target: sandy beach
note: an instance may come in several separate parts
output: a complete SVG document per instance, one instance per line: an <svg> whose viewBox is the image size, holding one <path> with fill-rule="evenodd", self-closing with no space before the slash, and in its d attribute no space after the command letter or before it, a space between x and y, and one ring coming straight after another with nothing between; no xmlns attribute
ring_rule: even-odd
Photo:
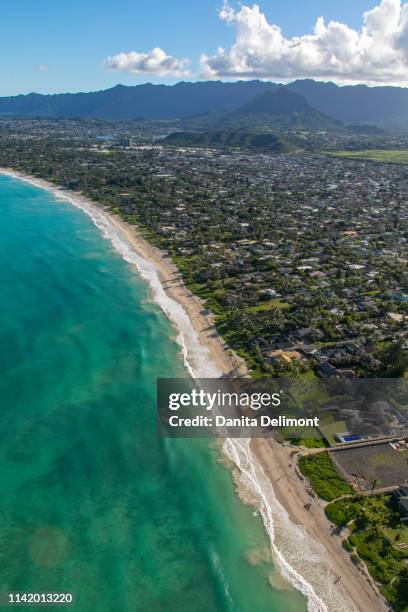
<svg viewBox="0 0 408 612"><path fill-rule="evenodd" d="M157 270L160 281L167 295L176 302L181 305L187 314L198 337L199 342L208 352L209 359L224 375L245 377L249 375L245 362L227 346L215 327L213 314L203 305L201 300L190 291L184 284L180 272L168 256L147 242L137 231L134 227L130 226L114 215L110 215L111 221L126 235L129 242L140 256L154 264Z"/></svg>
<svg viewBox="0 0 408 612"><path fill-rule="evenodd" d="M308 492L307 483L298 476L292 455L293 448L285 447L272 440L256 439L244 446L231 446L228 455L232 458L239 452L242 458L246 452L249 463L256 458L256 466L250 465L251 472L245 473L239 461L234 461L242 473L242 495L257 506L276 550L282 543L281 554L277 560L281 569L291 563L291 555L284 549L285 545L278 528L273 536L268 526L268 516L272 516L267 507L271 498L258 493L266 480L272 488L278 513L295 526L301 526L304 544L312 541L315 546L308 571L305 563L307 549L295 572L284 571L283 575L308 596L313 591L315 599L309 598L309 610L380 611L388 609L372 581L366 574L351 563L350 556L341 546L341 536L335 534L331 525L324 515L324 504ZM146 279L153 271L158 281L153 287L153 296L172 320L182 337L180 344L184 351L185 361L196 376L224 375L245 377L249 375L245 362L228 347L215 329L214 318L198 297L194 296L183 283L180 272L166 254L152 246L138 233L137 228L125 223L99 205L86 199L80 194L68 191L46 181L20 173L12 169L0 170L0 172L24 179L78 205L93 218L95 224L103 230L105 222L116 228L118 240L136 253L140 260L134 262ZM324 564L325 572L313 572L313 565L318 568L319 562ZM168 301L158 299L158 293L163 290ZM202 348L194 354L191 348L193 344ZM179 319L174 314L175 303L179 309ZM300 588L303 579L311 588ZM203 364L212 364L213 369L204 369ZM311 503L310 511L303 508L306 503ZM295 528L292 539L296 542L297 533ZM93 215L93 211L99 211L96 219ZM178 326L176 319L185 321Z"/></svg>
<svg viewBox="0 0 408 612"><path fill-rule="evenodd" d="M188 289L183 283L181 274L168 255L151 245L138 233L137 228L126 223L100 205L87 199L81 194L53 184L45 180L7 168L0 170L0 172L18 177L31 183L60 195L73 202L81 203L86 213L95 209L107 217L110 223L117 228L121 236L136 253L153 267L166 294L170 299L182 306L188 317L197 336L199 344L203 347L208 359L220 373L230 376L238 376L247 377L249 374L244 360L229 349L215 328L213 315L205 307L200 299L192 293ZM197 370L197 364L191 364Z"/></svg>
<svg viewBox="0 0 408 612"><path fill-rule="evenodd" d="M322 543L327 551L331 571L338 581L338 587L346 593L356 605L359 610L366 611L380 611L389 609L372 579L365 570L360 569L351 562L349 553L342 548L341 543L344 536L338 534L334 526L329 522L324 513L325 503L312 493L306 481L300 474L296 468L296 462L293 453L297 451L292 447L282 445L271 439L256 439L251 444L254 455L262 465L268 477L272 482L276 497L288 513L291 521L295 524L303 526L307 532L314 540ZM310 510L305 510L304 505L311 503Z"/></svg>

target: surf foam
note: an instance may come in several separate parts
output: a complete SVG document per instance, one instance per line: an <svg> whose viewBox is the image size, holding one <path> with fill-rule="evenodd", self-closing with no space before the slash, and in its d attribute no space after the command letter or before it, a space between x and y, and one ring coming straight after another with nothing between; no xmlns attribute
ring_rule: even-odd
<svg viewBox="0 0 408 612"><path fill-rule="evenodd" d="M336 577L328 568L327 550L310 538L301 527L292 523L287 512L277 499L270 480L254 457L250 448L250 439L226 439L223 447L224 451L237 467L241 475L243 484L253 493L258 501L258 508L271 543L275 559L284 578L306 597L309 612L327 612L331 610L341 612L355 612L357 608L341 588L335 588L333 584ZM104 237L110 241L113 247L125 261L135 266L143 279L149 284L153 300L163 311L178 331L177 340L182 352L184 364L191 376L197 378L219 378L223 373L211 363L208 349L200 344L198 336L184 308L166 294L160 280L157 268L154 264L138 254L123 232L99 206L67 194L59 188L46 185L40 180L22 175L16 172L4 169L0 173L28 183L51 193L58 199L68 202L88 215ZM285 535L277 545L277 533ZM317 594L315 590L324 593L324 599Z"/></svg>

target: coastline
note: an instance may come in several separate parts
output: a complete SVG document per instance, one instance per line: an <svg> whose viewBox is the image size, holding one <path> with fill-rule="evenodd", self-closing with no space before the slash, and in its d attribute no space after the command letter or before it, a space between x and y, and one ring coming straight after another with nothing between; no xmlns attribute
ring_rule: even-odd
<svg viewBox="0 0 408 612"><path fill-rule="evenodd" d="M341 539L330 532L330 524L323 512L323 505L315 498L309 511L304 510L304 504L311 501L305 486L296 473L290 458L290 450L271 440L225 440L224 449L239 471L238 481L239 495L243 500L254 504L260 512L274 551L274 558L284 578L308 598L308 610L321 611L327 610L362 611L388 609L382 598L377 595L367 576L352 564L349 555L341 548ZM215 328L213 315L207 311L198 297L193 295L183 283L180 272L167 255L151 245L138 233L137 229L80 194L59 187L47 181L10 169L0 169L0 174L20 179L51 192L58 199L65 200L84 211L126 261L136 266L139 273L150 285L153 299L162 309L178 331L177 341L181 348L185 364L190 373L196 377L218 377L223 375L248 376L248 371L244 361L229 349Z"/></svg>
<svg viewBox="0 0 408 612"><path fill-rule="evenodd" d="M343 549L341 544L344 537L338 533L335 526L330 523L324 512L326 503L314 494L307 480L299 473L294 456L297 450L290 446L284 446L271 439L257 439L252 442L253 455L262 466L269 480L273 482L274 493L279 502L285 509L292 524L300 526L314 542L320 542L324 545L323 556L323 561L327 562L327 578L329 572L337 583L338 591L343 591L346 598L350 597L359 610L383 611L390 609L380 593L374 581L364 566L358 567L352 563L349 553ZM318 576L320 587L316 590L320 593L325 581L322 576ZM334 593L326 593L334 604L337 597L333 597ZM305 509L305 504L311 504L310 509Z"/></svg>
<svg viewBox="0 0 408 612"><path fill-rule="evenodd" d="M0 168L0 174L14 177L51 192L58 199L66 200L87 214L125 260L134 265L140 274L150 285L153 299L162 309L178 330L177 341L182 351L185 365L190 373L197 377L218 377L224 375L249 376L249 372L243 359L233 353L226 345L216 329L212 313L205 308L199 298L189 291L183 282L181 273L166 254L150 244L138 233L136 228L126 223L116 215L79 193L71 191L42 179L7 168ZM113 236L112 227L118 231Z"/></svg>

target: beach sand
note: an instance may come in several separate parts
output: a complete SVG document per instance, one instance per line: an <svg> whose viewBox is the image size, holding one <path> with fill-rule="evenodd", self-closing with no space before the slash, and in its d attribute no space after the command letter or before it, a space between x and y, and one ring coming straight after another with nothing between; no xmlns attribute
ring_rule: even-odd
<svg viewBox="0 0 408 612"><path fill-rule="evenodd" d="M225 445L227 453L241 471L237 479L240 495L244 500L255 504L263 518L265 526L271 538L277 562L285 577L308 597L310 610L380 611L388 609L369 576L352 564L350 556L341 546L341 537L333 534L333 529L323 512L324 504L316 498L311 499L305 482L297 474L290 453L294 451L271 440L256 439L251 441L228 441ZM122 244L133 249L141 260L133 261L146 279L151 282L151 273L155 274L161 286L151 284L154 297L184 337L178 340L184 349L185 362L196 377L228 375L245 377L249 375L245 362L227 346L215 328L213 315L207 310L199 298L193 295L183 283L180 272L167 255L149 244L138 232L137 228L126 223L99 205L82 196L41 179L10 169L0 169L2 173L23 179L48 190L80 207L92 217L96 225L103 231L105 221L116 228ZM278 506L293 525L302 527L305 537L302 541L316 544L317 556L310 562L318 567L322 558L325 564L324 581L319 572L307 571L308 577L300 570L289 572L290 561L282 549L276 557L278 534L272 535L273 527L267 525L270 514L268 507L269 499L261 491L267 480L272 487ZM199 358L195 357L188 341L202 348ZM251 473L246 472L238 455L246 457ZM192 331L185 320L184 325L176 323L186 316L192 327ZM174 306L173 302L181 309L178 313L170 312ZM310 510L305 510L304 504L312 502ZM212 364L211 368L202 368L203 363ZM160 299L161 287L164 291L165 297ZM307 569L303 558L303 568ZM307 560L306 549L303 555ZM171 299L166 303L166 297Z"/></svg>
<svg viewBox="0 0 408 612"><path fill-rule="evenodd" d="M199 344L205 350L201 353L201 358L205 357L214 367L202 372L202 378L216 372L219 375L248 377L249 373L244 360L234 353L225 343L215 327L213 314L205 307L200 299L196 296L184 285L181 273L167 254L148 243L135 227L125 222L102 206L88 199L81 194L53 184L45 180L7 168L0 171L30 182L72 202L81 204L84 211L89 213L98 227L100 219L95 218L92 212L102 213L109 221L110 225L115 226L121 239L138 254L140 258L151 265L145 268L146 275L150 272L155 272L166 295L183 309L187 315L196 336ZM188 362L197 377L197 371L201 369L201 364L194 363L194 356L190 356L193 363ZM141 262L135 261L139 270ZM171 319L170 313L166 312Z"/></svg>
<svg viewBox="0 0 408 612"><path fill-rule="evenodd" d="M329 522L324 513L325 503L316 496L312 496L310 487L296 467L296 461L294 456L295 448L288 446L284 446L271 439L255 439L251 443L253 454L262 465L266 474L273 484L275 495L287 512L292 523L303 526L308 534L316 541L323 544L327 552L331 572L338 580L338 587L343 589L360 611L381 611L389 609L374 582L364 567L360 569L351 562L350 554L343 549L341 545L344 535L339 535L334 525ZM304 506L310 503L310 509L306 510ZM324 596L317 590L318 595Z"/></svg>
<svg viewBox="0 0 408 612"><path fill-rule="evenodd" d="M215 327L213 314L203 305L202 301L185 286L180 272L168 255L151 245L139 234L135 228L124 222L115 215L110 215L111 222L115 224L127 237L128 241L141 257L154 264L163 288L167 295L176 302L181 305L187 314L196 333L200 344L207 349L208 358L223 375L248 377L249 373L244 360L237 355L227 346Z"/></svg>

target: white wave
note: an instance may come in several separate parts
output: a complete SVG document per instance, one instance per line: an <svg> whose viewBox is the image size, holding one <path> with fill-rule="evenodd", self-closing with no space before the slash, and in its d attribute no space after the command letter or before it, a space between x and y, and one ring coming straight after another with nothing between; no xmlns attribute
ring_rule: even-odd
<svg viewBox="0 0 408 612"><path fill-rule="evenodd" d="M111 220L101 207L68 194L56 187L47 186L31 177L25 177L11 171L1 170L0 173L26 182L32 185L52 193L56 198L66 201L85 212L92 220L96 227L101 231L103 236L110 241L113 247L125 261L135 266L143 279L147 281L150 287L153 301L158 304L176 328L178 332L177 341L181 349L185 366L191 375L200 378L219 378L223 373L211 362L208 348L202 345L186 311L180 304L166 294L160 280L157 267L151 262L139 255L128 239L125 232Z"/></svg>
<svg viewBox="0 0 408 612"><path fill-rule="evenodd" d="M287 512L278 501L269 478L251 452L249 439L226 439L222 449L239 469L243 482L256 497L264 525L269 537L274 555L283 577L307 598L309 612L353 612L358 609L342 590L333 586L335 577L329 569L326 549L310 538L301 527L292 523ZM136 266L142 278L148 282L154 302L158 304L176 328L178 332L177 341L181 349L185 366L191 375L196 378L219 378L223 373L211 363L208 349L200 344L198 336L184 308L165 293L155 265L138 254L121 228L114 224L100 207L67 194L60 189L45 185L40 181L6 170L0 170L0 173L26 182L52 193L56 198L67 201L87 214L125 261ZM324 600L316 594L316 589L324 594Z"/></svg>
<svg viewBox="0 0 408 612"><path fill-rule="evenodd" d="M358 608L352 601L341 584L335 584L336 576L330 568L330 562L326 548L311 538L303 527L293 523L284 507L277 500L271 481L265 472L262 466L254 457L250 448L250 439L227 439L224 444L224 451L238 468L241 476L242 482L256 498L263 523L270 539L274 555L282 576L307 598L309 612L357 612Z"/></svg>

